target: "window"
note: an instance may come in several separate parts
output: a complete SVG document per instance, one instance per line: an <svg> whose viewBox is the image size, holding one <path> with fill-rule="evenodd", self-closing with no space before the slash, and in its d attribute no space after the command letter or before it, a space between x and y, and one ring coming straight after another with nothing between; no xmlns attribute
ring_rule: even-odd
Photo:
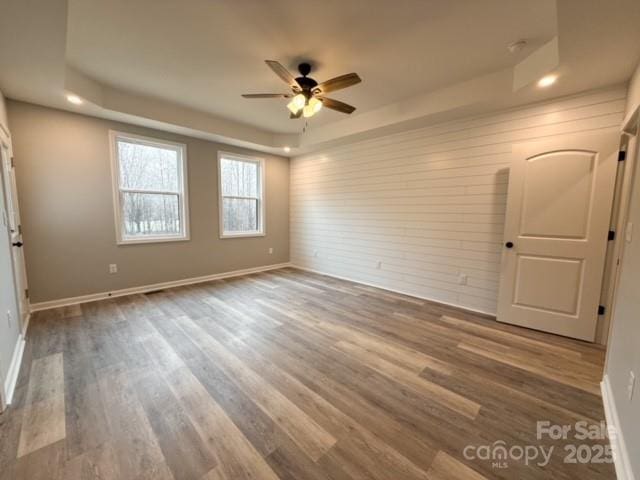
<svg viewBox="0 0 640 480"><path fill-rule="evenodd" d="M186 187L186 145L115 132L111 132L112 150L112 171L113 175L116 228L118 243L134 243L188 240L188 217Z"/></svg>
<svg viewBox="0 0 640 480"><path fill-rule="evenodd" d="M225 238L245 236L259 236L264 235L264 188L263 159L248 157L220 152L218 157L219 183L220 237Z"/></svg>

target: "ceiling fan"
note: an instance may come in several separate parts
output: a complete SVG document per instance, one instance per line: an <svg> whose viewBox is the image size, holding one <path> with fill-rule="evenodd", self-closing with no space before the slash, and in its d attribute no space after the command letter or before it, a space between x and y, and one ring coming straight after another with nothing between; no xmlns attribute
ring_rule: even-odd
<svg viewBox="0 0 640 480"><path fill-rule="evenodd" d="M265 60L266 64L284 81L288 84L293 93L257 94L243 94L242 97L252 99L275 98L284 98L291 99L287 106L291 113L290 118L294 119L302 117L309 118L318 112L323 106L350 115L356 108L345 103L325 97L326 93L346 88L361 82L360 77L355 73L345 74L320 83L308 76L312 68L309 63L299 63L298 70L301 76L296 78L279 62L271 60Z"/></svg>

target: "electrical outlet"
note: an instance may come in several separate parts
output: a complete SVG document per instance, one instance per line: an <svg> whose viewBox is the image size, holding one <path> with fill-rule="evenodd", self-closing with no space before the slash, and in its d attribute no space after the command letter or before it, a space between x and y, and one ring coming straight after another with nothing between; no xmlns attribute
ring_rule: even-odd
<svg viewBox="0 0 640 480"><path fill-rule="evenodd" d="M459 279L458 281L460 285L467 285L468 281L468 276L465 274L461 274L463 273L459 274Z"/></svg>
<svg viewBox="0 0 640 480"><path fill-rule="evenodd" d="M117 264L109 264L109 272L110 274L114 274L118 272Z"/></svg>
<svg viewBox="0 0 640 480"><path fill-rule="evenodd" d="M270 247L268 250L268 252L270 255L273 254L274 249L272 248L274 247Z"/></svg>
<svg viewBox="0 0 640 480"><path fill-rule="evenodd" d="M627 385L628 391L628 397L629 401L631 401L633 397L634 393L635 383L635 375L633 371L629 371L628 387Z"/></svg>

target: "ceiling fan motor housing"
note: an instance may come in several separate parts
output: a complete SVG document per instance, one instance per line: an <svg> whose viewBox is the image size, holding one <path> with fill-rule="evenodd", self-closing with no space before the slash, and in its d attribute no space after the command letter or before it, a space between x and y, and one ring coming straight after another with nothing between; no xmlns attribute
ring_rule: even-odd
<svg viewBox="0 0 640 480"><path fill-rule="evenodd" d="M310 64L305 62L298 64L298 70L303 77L306 77L310 72L312 68Z"/></svg>
<svg viewBox="0 0 640 480"><path fill-rule="evenodd" d="M311 70L311 65L307 63L301 63L298 67L299 72L302 76L298 77L295 79L298 84L302 90L301 94L302 93L309 99L313 94L312 90L319 84L313 78L307 77Z"/></svg>

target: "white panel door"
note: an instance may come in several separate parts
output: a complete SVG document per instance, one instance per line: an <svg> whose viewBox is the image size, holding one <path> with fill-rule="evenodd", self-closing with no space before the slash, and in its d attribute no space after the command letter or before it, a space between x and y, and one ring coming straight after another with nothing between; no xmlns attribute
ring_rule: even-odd
<svg viewBox="0 0 640 480"><path fill-rule="evenodd" d="M497 320L504 322L590 341L594 340L598 315L597 311L599 302L617 165L618 134L614 131L558 137L514 146L510 173Z"/></svg>

